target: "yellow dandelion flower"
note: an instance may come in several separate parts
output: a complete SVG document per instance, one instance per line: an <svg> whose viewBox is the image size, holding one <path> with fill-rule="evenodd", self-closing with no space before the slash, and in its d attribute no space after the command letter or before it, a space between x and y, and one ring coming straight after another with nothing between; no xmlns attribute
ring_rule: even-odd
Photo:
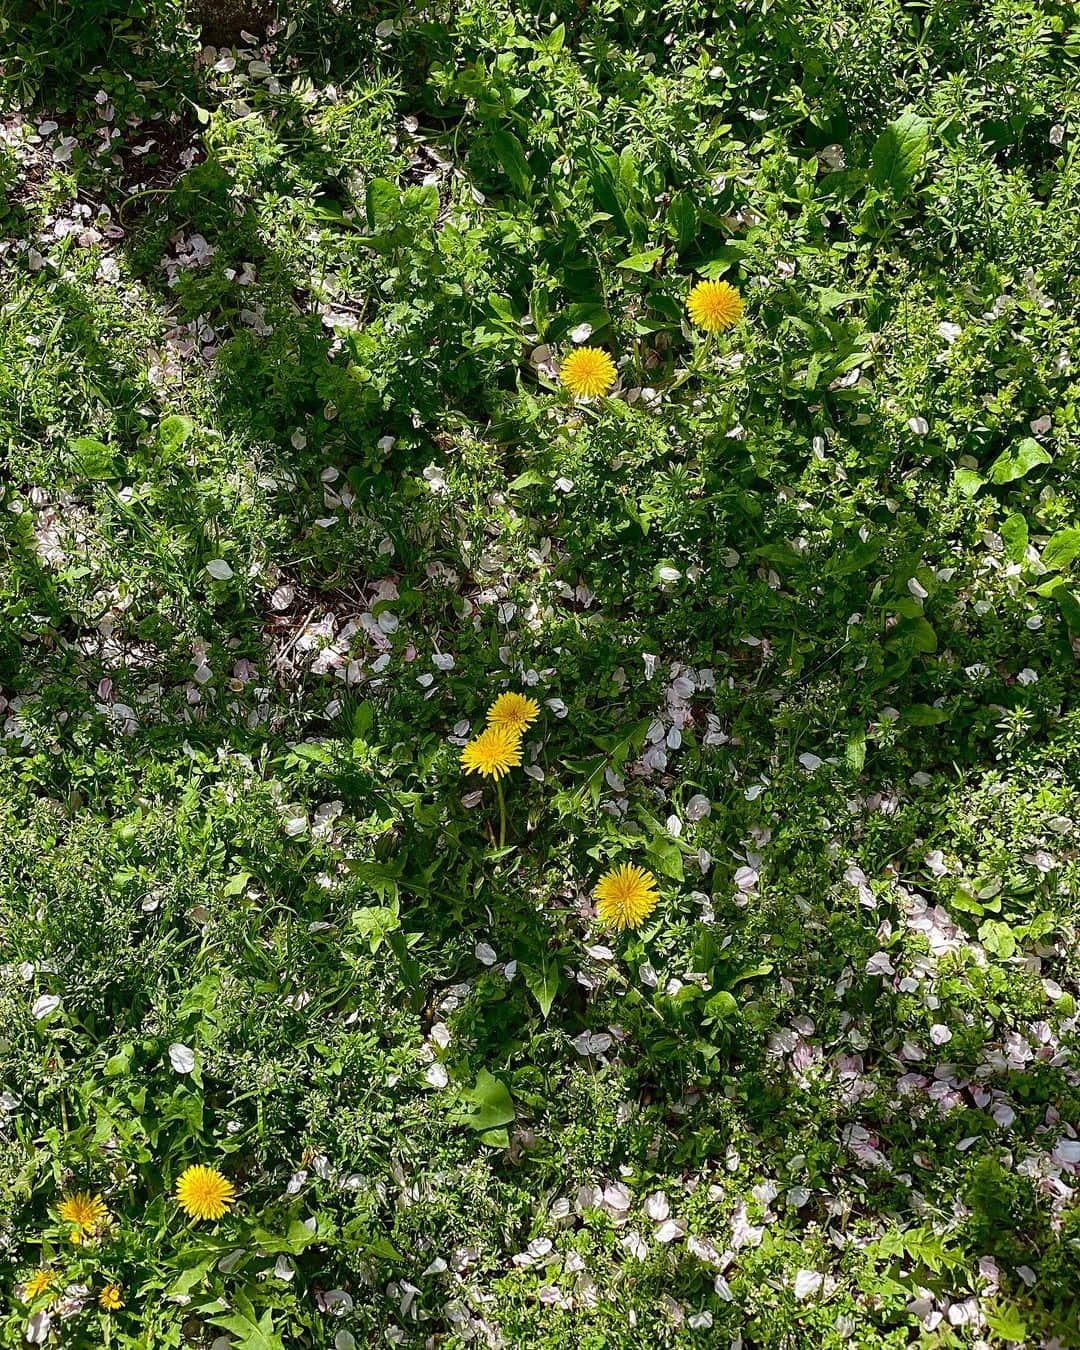
<svg viewBox="0 0 1080 1350"><path fill-rule="evenodd" d="M487 724L492 727L501 727L515 732L519 735L523 734L538 717L540 710L537 702L516 692L505 692L498 697L487 711Z"/></svg>
<svg viewBox="0 0 1080 1350"><path fill-rule="evenodd" d="M41 1267L28 1277L23 1286L23 1300L30 1303L53 1285L57 1277L57 1273L49 1268Z"/></svg>
<svg viewBox="0 0 1080 1350"><path fill-rule="evenodd" d="M123 1307L123 1300L120 1285L116 1283L109 1283L103 1287L99 1295L98 1301L101 1308L107 1311L116 1311Z"/></svg>
<svg viewBox="0 0 1080 1350"><path fill-rule="evenodd" d="M597 903L598 916L605 923L620 929L634 929L639 927L654 909L659 900L655 877L645 869L629 864L624 864L608 871L597 884L593 893Z"/></svg>
<svg viewBox="0 0 1080 1350"><path fill-rule="evenodd" d="M497 781L511 769L522 764L521 733L502 725L492 725L473 738L462 750L460 758L463 768L468 772L476 772L493 778Z"/></svg>
<svg viewBox="0 0 1080 1350"><path fill-rule="evenodd" d="M695 325L709 333L722 331L738 323L743 314L744 302L738 291L726 281L705 280L694 286L689 295L687 303L688 312Z"/></svg>
<svg viewBox="0 0 1080 1350"><path fill-rule="evenodd" d="M562 383L575 398L590 399L606 394L614 384L616 376L615 367L608 353L601 349L589 347L580 347L571 352L560 364L559 376Z"/></svg>
<svg viewBox="0 0 1080 1350"><path fill-rule="evenodd" d="M201 1165L191 1165L183 1172L176 1183L175 1197L180 1207L188 1217L197 1220L217 1220L227 1212L235 1197L235 1188L218 1169Z"/></svg>
<svg viewBox="0 0 1080 1350"><path fill-rule="evenodd" d="M77 1230L91 1231L100 1227L108 1220L108 1210L101 1196L97 1195L92 1196L86 1192L77 1192L73 1194L64 1196L58 1208L59 1217L64 1221L73 1224Z"/></svg>

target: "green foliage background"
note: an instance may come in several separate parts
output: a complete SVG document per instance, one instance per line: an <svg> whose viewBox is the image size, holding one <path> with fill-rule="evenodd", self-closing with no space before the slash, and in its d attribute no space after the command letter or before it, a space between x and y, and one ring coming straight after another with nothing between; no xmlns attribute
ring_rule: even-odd
<svg viewBox="0 0 1080 1350"><path fill-rule="evenodd" d="M1080 1345L1075 1187L1080 595L1077 410L1078 24L1072 4L487 0L413 7L314 0L281 8L0 0L0 822L0 1345L21 1346L30 1318L61 1346L511 1346ZM542 702L523 771L507 780L510 845L495 848L493 795L459 773L459 744L505 687ZM587 898L602 869L630 858L658 874L664 899L644 931L616 937L597 930ZM620 361L619 396L582 410L557 389L552 366L584 334ZM169 1195L190 1162L217 1164L238 1186L237 1211L218 1226L186 1227ZM728 279L748 302L744 323L703 350L683 307L700 277ZM72 1187L103 1192L115 1221L99 1243L74 1249L54 1209ZM52 1267L71 1316L21 1298L25 1278ZM106 1277L124 1286L122 1312L96 1309Z"/></svg>

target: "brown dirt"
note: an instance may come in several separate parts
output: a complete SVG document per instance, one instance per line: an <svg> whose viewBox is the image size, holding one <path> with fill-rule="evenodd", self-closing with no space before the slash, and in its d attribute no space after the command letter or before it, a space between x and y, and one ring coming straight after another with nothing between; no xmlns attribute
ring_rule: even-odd
<svg viewBox="0 0 1080 1350"><path fill-rule="evenodd" d="M191 7L192 16L200 26L204 43L216 46L233 45L239 41L242 30L258 35L266 26L273 16L276 7L272 0L193 0Z"/></svg>

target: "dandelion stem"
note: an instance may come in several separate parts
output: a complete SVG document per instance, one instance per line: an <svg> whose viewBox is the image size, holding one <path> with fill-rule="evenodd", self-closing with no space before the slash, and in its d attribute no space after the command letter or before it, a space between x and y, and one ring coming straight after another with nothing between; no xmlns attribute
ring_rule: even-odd
<svg viewBox="0 0 1080 1350"><path fill-rule="evenodd" d="M505 847L506 831L506 814L505 801L501 782L497 778L495 782L500 812L500 820L499 845L500 849Z"/></svg>
<svg viewBox="0 0 1080 1350"><path fill-rule="evenodd" d="M690 362L669 386L669 393L678 388L699 372L705 361L711 348L714 333L710 331L706 334L705 338L697 343Z"/></svg>

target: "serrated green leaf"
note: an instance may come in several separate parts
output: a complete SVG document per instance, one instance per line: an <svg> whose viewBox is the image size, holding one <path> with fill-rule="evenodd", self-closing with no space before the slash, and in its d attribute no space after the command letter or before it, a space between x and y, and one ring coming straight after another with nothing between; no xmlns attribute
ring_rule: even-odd
<svg viewBox="0 0 1080 1350"><path fill-rule="evenodd" d="M1003 1306L993 1311L985 1310L984 1315L988 1328L1005 1341L1020 1343L1026 1342L1028 1337L1028 1327L1017 1309L1009 1306Z"/></svg>
<svg viewBox="0 0 1080 1350"><path fill-rule="evenodd" d="M491 1075L486 1069L482 1068L478 1071L474 1087L461 1092L462 1102L468 1104L468 1110L463 1106L458 1108L453 1117L456 1123L463 1124L478 1132L487 1132L508 1124L515 1119L516 1111L508 1088L505 1083Z"/></svg>
<svg viewBox="0 0 1080 1350"><path fill-rule="evenodd" d="M907 194L929 147L929 124L915 113L909 110L887 126L876 141L871 153L870 184L880 192L889 187L898 200Z"/></svg>

